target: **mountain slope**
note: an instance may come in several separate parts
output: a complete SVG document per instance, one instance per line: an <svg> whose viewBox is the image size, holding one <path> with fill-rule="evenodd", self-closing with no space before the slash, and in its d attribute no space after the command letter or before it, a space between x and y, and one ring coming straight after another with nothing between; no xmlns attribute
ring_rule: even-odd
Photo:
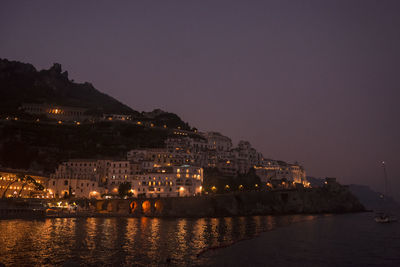
<svg viewBox="0 0 400 267"><path fill-rule="evenodd" d="M179 116L175 114L156 109L152 112L139 112L122 103L114 98L97 90L93 85L87 82L83 83L76 83L68 78L68 71L63 72L60 64L55 63L50 69L37 71L33 65L0 58L0 115L13 115L18 111L18 107L23 103L45 103L53 105L59 105L88 108L87 113L88 114L100 117L104 114L125 114L130 115L135 119L139 119L145 121L151 121L154 125L159 126L167 125L170 128L178 128L186 130L191 129L188 123L183 122Z"/></svg>
<svg viewBox="0 0 400 267"><path fill-rule="evenodd" d="M118 113L139 115L138 112L125 105L113 98L97 90L89 83L79 84L69 80L67 71L62 72L60 64L55 64L48 70L37 71L32 65L4 59L0 59L0 94L2 95L1 102L1 111L11 111L16 110L21 103L44 103L88 108L91 112L104 113Z"/></svg>

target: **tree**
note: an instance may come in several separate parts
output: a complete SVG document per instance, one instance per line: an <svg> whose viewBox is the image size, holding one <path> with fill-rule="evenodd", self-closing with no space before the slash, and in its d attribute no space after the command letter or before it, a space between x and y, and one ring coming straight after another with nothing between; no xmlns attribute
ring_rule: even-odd
<svg viewBox="0 0 400 267"><path fill-rule="evenodd" d="M127 182L123 182L125 183L121 183L118 188L118 193L121 198L124 198L126 196L130 196L128 197L132 196L131 187L131 183Z"/></svg>
<svg viewBox="0 0 400 267"><path fill-rule="evenodd" d="M238 174L235 180L237 181L238 187L241 185L242 185L242 189L240 190L245 190L249 191L254 190L258 190L260 189L261 181L259 177L257 176L254 168L250 168L248 172L245 174Z"/></svg>

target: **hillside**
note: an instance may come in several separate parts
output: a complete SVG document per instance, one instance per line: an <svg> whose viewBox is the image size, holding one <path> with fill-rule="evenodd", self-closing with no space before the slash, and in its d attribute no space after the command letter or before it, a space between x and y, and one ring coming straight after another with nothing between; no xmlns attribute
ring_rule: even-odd
<svg viewBox="0 0 400 267"><path fill-rule="evenodd" d="M157 109L152 112L139 112L124 104L112 97L99 91L90 83L76 83L68 78L68 71L62 71L61 65L56 63L47 70L42 70L38 71L33 65L5 59L0 59L0 115L12 115L18 112L18 107L23 103L45 103L53 105L60 105L87 108L88 114L100 117L104 114L125 114L130 115L134 118L144 120L150 120L156 125L160 126L166 124L170 127L189 130L190 126L184 122L175 114L162 111Z"/></svg>
<svg viewBox="0 0 400 267"><path fill-rule="evenodd" d="M57 165L63 161L72 158L124 158L128 150L143 147L163 147L165 138L171 134L169 130L151 128L139 126L132 124L113 122L101 122L93 124L83 124L79 126L71 125L39 124L32 122L11 121L0 123L0 166L18 169L29 169L33 171L42 171L48 173L53 172Z"/></svg>
<svg viewBox="0 0 400 267"><path fill-rule="evenodd" d="M12 111L17 109L21 103L45 103L71 106L88 108L92 111L111 113L138 114L138 112L125 105L113 98L96 90L91 83L87 83L79 84L69 80L67 71L62 72L61 65L56 63L50 69L38 71L30 64L26 64L14 61L9 61L5 59L0 59L0 92L2 96L1 103L1 111Z"/></svg>
<svg viewBox="0 0 400 267"><path fill-rule="evenodd" d="M381 198L381 193L373 191L369 186L352 184L348 186L351 193L355 195L366 208L372 210L382 210L383 208L394 211L400 211L400 205L391 197L386 197L384 204ZM310 183L312 187L323 187L325 179L312 177L307 177L307 179Z"/></svg>
<svg viewBox="0 0 400 267"><path fill-rule="evenodd" d="M32 65L4 59L0 59L0 167L6 168L27 169L40 172L52 173L59 163L71 158L113 158L120 159L125 157L127 151L131 149L148 147L152 148L163 147L165 139L170 136L174 136L174 132L177 128L189 131L188 134L201 137L194 133L188 123L182 121L178 115L157 109L151 112L139 112L127 106L115 99L97 90L89 83L78 84L69 79L66 71L62 71L60 64L54 64L50 69L38 71ZM51 105L82 107L87 109L86 113L95 119L91 121L83 122L79 125L69 122L58 124L56 119L45 118L45 115L31 115L18 109L22 103L43 103ZM120 122L116 121L105 121L101 119L104 113L121 114L131 115L133 121ZM134 122L140 120L141 126Z"/></svg>

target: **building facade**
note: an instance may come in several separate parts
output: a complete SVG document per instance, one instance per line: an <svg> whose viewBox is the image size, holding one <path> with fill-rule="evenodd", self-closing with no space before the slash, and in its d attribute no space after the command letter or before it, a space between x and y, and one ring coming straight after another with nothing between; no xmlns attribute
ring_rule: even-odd
<svg viewBox="0 0 400 267"><path fill-rule="evenodd" d="M83 121L87 120L92 119L92 117L84 113L88 110L84 108L66 106L54 105L43 104L29 103L23 103L20 108L20 109L29 114L36 115L44 115L51 119L55 119L61 121Z"/></svg>

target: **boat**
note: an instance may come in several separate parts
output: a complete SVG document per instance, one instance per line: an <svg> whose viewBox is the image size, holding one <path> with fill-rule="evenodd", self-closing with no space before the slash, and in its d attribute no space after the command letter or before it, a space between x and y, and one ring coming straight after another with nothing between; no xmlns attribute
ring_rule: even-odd
<svg viewBox="0 0 400 267"><path fill-rule="evenodd" d="M377 213L375 217L375 221L378 223L385 223L396 222L397 220L397 218L395 216L388 214L384 212L380 213Z"/></svg>
<svg viewBox="0 0 400 267"><path fill-rule="evenodd" d="M390 214L384 207L384 211L377 212L374 219L376 223L388 223L395 222L398 220L397 219L394 215ZM385 192L380 197L382 201L384 206L385 206L385 197L387 194L387 175L385 162L383 160L382 164L384 175L384 190Z"/></svg>
<svg viewBox="0 0 400 267"><path fill-rule="evenodd" d="M45 206L42 200L38 199L27 199L10 198L6 199L0 199L0 219L28 218L45 218Z"/></svg>

